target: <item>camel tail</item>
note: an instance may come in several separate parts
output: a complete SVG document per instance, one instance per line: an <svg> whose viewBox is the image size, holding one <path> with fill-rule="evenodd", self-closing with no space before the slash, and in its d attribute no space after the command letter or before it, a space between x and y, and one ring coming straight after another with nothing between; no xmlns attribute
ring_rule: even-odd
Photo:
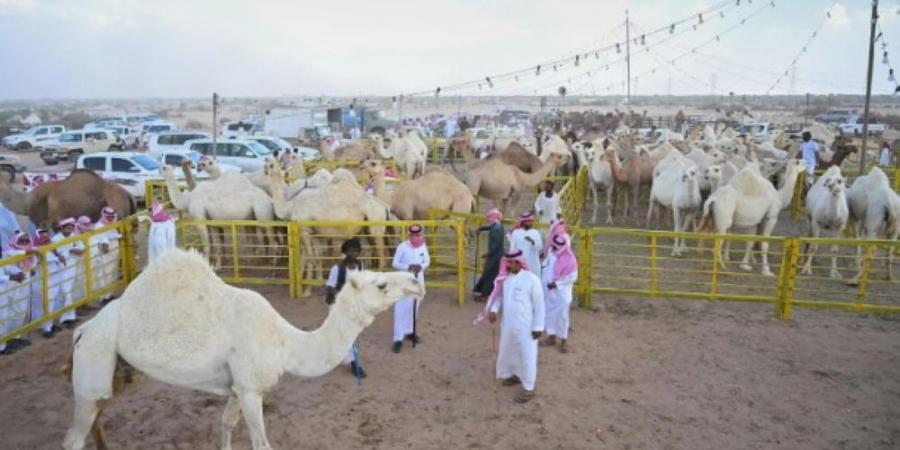
<svg viewBox="0 0 900 450"><path fill-rule="evenodd" d="M695 228L695 232L702 233L708 232L714 229L715 225L714 215L715 201L708 201L704 205L702 218L698 225Z"/></svg>

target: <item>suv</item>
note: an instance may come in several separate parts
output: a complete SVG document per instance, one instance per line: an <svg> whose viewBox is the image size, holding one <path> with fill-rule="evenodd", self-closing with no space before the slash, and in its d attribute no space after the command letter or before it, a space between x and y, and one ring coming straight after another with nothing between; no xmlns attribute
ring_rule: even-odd
<svg viewBox="0 0 900 450"><path fill-rule="evenodd" d="M250 136L245 139L258 142L266 147L272 152L277 151L281 152L285 151L292 152L296 152L300 154L302 159L306 161L318 159L320 158L320 152L315 149L307 147L294 147L289 143L280 137L264 136Z"/></svg>
<svg viewBox="0 0 900 450"><path fill-rule="evenodd" d="M821 122L828 124L835 123L833 124L845 123L858 115L858 110L850 108L836 108L828 111L815 117L815 120Z"/></svg>
<svg viewBox="0 0 900 450"><path fill-rule="evenodd" d="M105 126L101 128L115 132L120 140L122 148L135 148L138 146L140 138L140 133L137 128L125 126Z"/></svg>
<svg viewBox="0 0 900 450"><path fill-rule="evenodd" d="M159 156L159 162L164 165L167 165L179 168L185 160L190 160L194 178L199 179L208 178L209 174L205 172L198 172L198 168L202 155L196 151L181 149L163 150ZM229 172L241 172L241 168L228 164L220 163L219 167L222 173ZM175 171L176 178L180 179L184 178L182 171Z"/></svg>
<svg viewBox="0 0 900 450"><path fill-rule="evenodd" d="M89 169L94 171L104 179L118 183L131 193L138 200L142 200L144 196L145 181L159 178L159 162L142 153L136 152L102 152L84 156L77 161L75 168L80 169Z"/></svg>
<svg viewBox="0 0 900 450"><path fill-rule="evenodd" d="M41 148L46 144L53 141L67 130L64 125L44 125L31 128L20 134L7 136L2 139L2 146L18 150L27 150L33 148Z"/></svg>
<svg viewBox="0 0 900 450"><path fill-rule="evenodd" d="M169 131L150 136L148 142L148 151L153 158L158 158L163 151L175 149L182 149L186 141L201 139L211 139L210 133L195 131Z"/></svg>
<svg viewBox="0 0 900 450"><path fill-rule="evenodd" d="M110 130L100 129L76 130L66 132L60 135L56 143L42 150L40 157L47 165L55 165L61 160L76 161L81 155L105 151L122 150L123 144L116 133Z"/></svg>
<svg viewBox="0 0 900 450"><path fill-rule="evenodd" d="M200 139L186 142L184 149L192 150L211 157L215 156L218 161L238 167L245 172L256 172L262 169L265 163L265 158L272 153L267 147L258 142L244 139L236 139L218 140L216 144L216 151L213 153L213 145L211 139Z"/></svg>

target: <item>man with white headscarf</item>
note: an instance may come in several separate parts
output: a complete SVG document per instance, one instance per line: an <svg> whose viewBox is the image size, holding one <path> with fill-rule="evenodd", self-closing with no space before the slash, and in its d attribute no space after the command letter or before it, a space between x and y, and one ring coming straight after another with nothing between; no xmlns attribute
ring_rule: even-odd
<svg viewBox="0 0 900 450"><path fill-rule="evenodd" d="M519 216L509 237L510 243L510 249L518 249L523 251L524 257L527 264L527 269L539 277L540 275L540 256L543 246L541 235L538 231L532 228L535 221L535 216L530 212L526 212Z"/></svg>
<svg viewBox="0 0 900 450"><path fill-rule="evenodd" d="M521 250L512 250L505 257L493 291L487 305L489 310L488 319L493 325L498 317L498 313L502 313L500 340L496 371L496 377L502 379L504 387L521 384L523 389L515 399L516 403L525 403L533 399L537 373L538 340L541 336L544 329L545 314L543 292L539 278L527 269L527 263Z"/></svg>

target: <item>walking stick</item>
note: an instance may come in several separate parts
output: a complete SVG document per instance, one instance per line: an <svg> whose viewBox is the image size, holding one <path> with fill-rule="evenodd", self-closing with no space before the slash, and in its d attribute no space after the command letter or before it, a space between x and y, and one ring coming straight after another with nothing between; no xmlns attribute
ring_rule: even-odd
<svg viewBox="0 0 900 450"><path fill-rule="evenodd" d="M357 348L356 342L354 342L351 347L355 363L354 372L358 385L361 385L361 366L358 349Z"/></svg>
<svg viewBox="0 0 900 450"><path fill-rule="evenodd" d="M413 332L412 345L414 349L416 346L417 338L416 331L417 313L416 315L417 305L418 299L414 299L412 314L413 314Z"/></svg>
<svg viewBox="0 0 900 450"><path fill-rule="evenodd" d="M476 242L474 258L475 260L474 265L475 269L473 273L473 291L477 283L478 277L479 254L480 240L480 231L476 231Z"/></svg>

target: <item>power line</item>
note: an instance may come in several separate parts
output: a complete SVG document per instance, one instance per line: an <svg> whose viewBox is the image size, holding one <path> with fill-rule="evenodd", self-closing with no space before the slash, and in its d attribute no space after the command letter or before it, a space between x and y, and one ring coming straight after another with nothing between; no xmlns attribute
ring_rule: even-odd
<svg viewBox="0 0 900 450"><path fill-rule="evenodd" d="M769 95L774 89L783 79L789 73L791 68L794 67L799 59L807 50L812 41L817 37L818 33L827 20L831 18L831 12L838 3L836 0L828 9L825 15L816 27L810 36L797 53L785 70L781 73L779 75L773 84L766 90L765 94Z"/></svg>
<svg viewBox="0 0 900 450"><path fill-rule="evenodd" d="M515 79L534 73L534 76L539 76L542 70L547 70L554 67L558 68L567 62L571 62L578 67L583 60L587 60L592 55L598 60L600 53L614 50L621 51L622 45L626 43L621 41L584 52L573 53L565 57L505 73L487 76L486 77L431 89L403 94L399 97L408 97L434 94L479 86L493 87L495 83ZM717 11L721 13L732 5L738 6L741 1L724 0L684 18L656 29L634 39L645 43L646 38L664 32L674 33L675 29L684 24L697 20L699 24L703 23L705 14L708 19ZM695 29L698 24L693 24Z"/></svg>

